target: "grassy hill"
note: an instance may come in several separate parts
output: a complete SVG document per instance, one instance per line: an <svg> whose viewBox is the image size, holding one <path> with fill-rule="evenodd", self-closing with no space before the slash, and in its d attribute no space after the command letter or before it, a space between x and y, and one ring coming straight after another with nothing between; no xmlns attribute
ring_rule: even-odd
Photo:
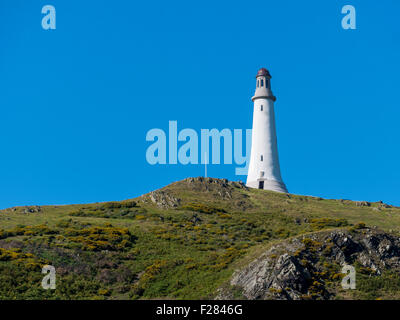
<svg viewBox="0 0 400 320"><path fill-rule="evenodd" d="M400 209L383 203L354 202L347 200L331 200L314 197L285 194L247 188L239 183L209 178L189 178L137 198L123 201L80 205L16 207L0 211L0 299L149 299L160 298L183 299L199 299L214 298L219 288L228 282L235 270L242 267L267 248L292 237L333 229L356 229L361 225L373 226L393 234L400 234ZM57 289L53 291L41 289L41 267L45 264L51 264L57 269ZM369 297L356 291L349 298Z"/></svg>

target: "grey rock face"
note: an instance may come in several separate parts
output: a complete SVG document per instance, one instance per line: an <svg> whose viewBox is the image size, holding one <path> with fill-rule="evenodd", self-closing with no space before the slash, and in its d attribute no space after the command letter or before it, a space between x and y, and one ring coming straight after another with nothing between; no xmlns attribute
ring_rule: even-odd
<svg viewBox="0 0 400 320"><path fill-rule="evenodd" d="M344 263L352 265L357 262L362 266L374 271L376 276L380 275L383 270L388 268L400 270L400 241L396 237L378 230L365 228L354 232L343 230L327 231L299 237L291 240L285 241L273 246L258 258L243 269L236 272L230 281L231 289L221 289L216 299L224 299L233 295L228 290L239 290L242 297L248 299L300 299L306 297L321 299L328 299L333 298L333 294L325 285L328 280L326 273L326 265L335 265L339 271Z"/></svg>
<svg viewBox="0 0 400 320"><path fill-rule="evenodd" d="M172 208L177 207L180 203L181 200L173 196L166 192L162 191L154 191L149 193L149 197L151 201L157 205L160 208L166 209L167 208Z"/></svg>
<svg viewBox="0 0 400 320"><path fill-rule="evenodd" d="M199 177L195 178L188 178L183 181L190 187L190 185L200 185L198 184L204 185L205 188L212 188L212 186L216 186L224 188L232 187L236 188L240 188L245 190L249 190L248 189L243 182L239 181L238 182L230 181L226 179L206 178L202 177Z"/></svg>
<svg viewBox="0 0 400 320"><path fill-rule="evenodd" d="M241 182L228 181L227 179L221 179L199 177L195 178L190 178L171 184L172 187L175 183L179 188L183 188L187 191L191 192L208 193L211 197L215 197L221 199L233 201L235 205L245 210L252 207L251 201L247 201L248 196L237 192L238 189L248 190L248 188ZM140 202L148 203L152 203L163 209L178 208L181 204L183 200L178 197L179 193L174 193L173 186L171 191L166 188L157 190L141 196L139 199Z"/></svg>
<svg viewBox="0 0 400 320"><path fill-rule="evenodd" d="M365 201L357 201L356 204L356 206L365 206L370 207L371 205L369 202Z"/></svg>
<svg viewBox="0 0 400 320"><path fill-rule="evenodd" d="M249 190L242 182L237 182L229 181L226 179L207 178L201 177L196 178L188 178L183 181L188 189L189 190L204 192L209 192L215 196L217 196L220 198L229 200L233 198L232 193L234 189L240 189Z"/></svg>

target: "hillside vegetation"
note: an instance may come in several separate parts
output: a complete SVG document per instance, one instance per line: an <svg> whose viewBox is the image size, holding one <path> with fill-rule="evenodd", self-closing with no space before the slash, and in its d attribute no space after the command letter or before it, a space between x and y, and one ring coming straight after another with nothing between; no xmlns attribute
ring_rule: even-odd
<svg viewBox="0 0 400 320"><path fill-rule="evenodd" d="M208 178L189 178L137 198L124 201L81 205L16 207L0 211L0 299L150 299L159 298L182 299L214 299L222 287L226 287L235 271L241 269L267 249L294 237L315 234L322 231L343 229L349 232L355 232L366 227L375 228L394 235L400 234L400 209L380 202L373 203L344 200L329 200L316 197L301 196L247 188L240 183ZM367 298L396 297L400 289L400 280L391 281L391 269L379 274L371 273L361 278L360 289L336 295L325 295L330 298ZM44 264L54 265L57 272L57 290L43 290L41 286L41 269ZM341 274L329 280L329 286L340 285ZM303 297L318 299L321 295L308 295ZM339 273L337 264L331 271L335 274Z"/></svg>

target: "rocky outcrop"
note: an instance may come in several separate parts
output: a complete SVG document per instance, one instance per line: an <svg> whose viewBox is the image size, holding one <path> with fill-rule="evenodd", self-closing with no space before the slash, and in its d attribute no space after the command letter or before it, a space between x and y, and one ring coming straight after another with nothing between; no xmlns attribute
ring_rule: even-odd
<svg viewBox="0 0 400 320"><path fill-rule="evenodd" d="M242 181L234 182L236 181L230 181L226 179L207 178L203 177L199 177L195 178L188 178L182 181L185 183L189 185L194 184L203 184L207 190L207 186L213 185L214 186L218 186L224 188L231 187L240 188L245 190L249 190L248 189Z"/></svg>
<svg viewBox="0 0 400 320"><path fill-rule="evenodd" d="M370 207L371 205L372 204L366 201L357 201L356 204L356 206L365 206Z"/></svg>
<svg viewBox="0 0 400 320"><path fill-rule="evenodd" d="M252 204L245 200L249 197L242 193L237 192L238 189L247 190L248 189L243 182L235 182L224 179L198 177L196 178L189 178L175 183L165 188L155 191L149 193L140 197L139 201L147 203L153 203L158 207L164 209L175 208L179 207L182 201L182 199L176 196L183 190L198 194L202 193L209 197L216 198L214 199L233 201L235 205L243 210L245 210L252 207Z"/></svg>
<svg viewBox="0 0 400 320"><path fill-rule="evenodd" d="M165 209L171 208L175 208L179 206L181 200L180 199L175 197L167 192L165 191L160 190L156 191L150 192L148 196L150 200L160 208Z"/></svg>
<svg viewBox="0 0 400 320"><path fill-rule="evenodd" d="M221 288L217 299L233 298L233 290L240 293L242 298L254 299L330 299L335 296L329 284L342 278L341 268L344 264L353 265L357 264L373 276L379 276L385 269L400 270L400 239L394 236L375 229L359 227L361 229L327 231L306 235L282 242L272 247L242 270L236 272L230 282L230 287Z"/></svg>
<svg viewBox="0 0 400 320"><path fill-rule="evenodd" d="M0 212L7 213L11 212L14 213L22 213L27 214L34 213L38 213L42 212L42 210L41 206L33 205L35 206L12 207L7 209L0 210Z"/></svg>
<svg viewBox="0 0 400 320"><path fill-rule="evenodd" d="M191 190L201 192L209 192L218 197L225 200L234 198L232 194L235 189L239 189L248 190L244 183L240 182L236 182L230 181L226 179L220 179L210 178L199 177L195 178L188 178L182 181L182 182L188 190Z"/></svg>

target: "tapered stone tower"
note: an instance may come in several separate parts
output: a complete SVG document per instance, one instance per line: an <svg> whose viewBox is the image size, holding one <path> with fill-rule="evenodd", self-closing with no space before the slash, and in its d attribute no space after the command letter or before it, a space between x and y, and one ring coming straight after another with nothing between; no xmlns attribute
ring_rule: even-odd
<svg viewBox="0 0 400 320"><path fill-rule="evenodd" d="M271 90L271 75L267 69L261 68L258 72L256 78L256 88L255 93L252 99L254 103L253 118L252 141L250 161L246 185L249 187L280 192L288 192L284 183L281 177L278 153L275 121L274 108L274 103L276 99Z"/></svg>

